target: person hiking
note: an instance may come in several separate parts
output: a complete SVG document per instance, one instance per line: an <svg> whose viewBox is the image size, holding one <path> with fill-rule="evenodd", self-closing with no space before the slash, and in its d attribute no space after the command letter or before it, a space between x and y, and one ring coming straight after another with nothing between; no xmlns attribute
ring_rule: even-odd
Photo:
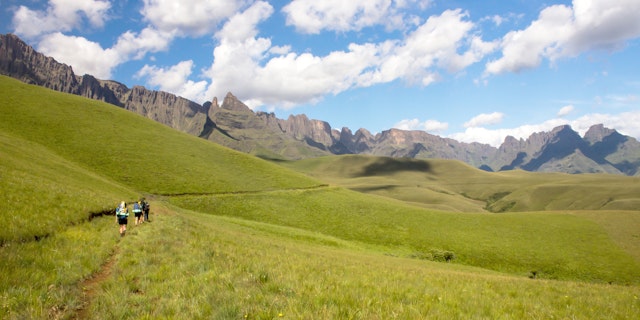
<svg viewBox="0 0 640 320"><path fill-rule="evenodd" d="M142 222L142 207L140 203L140 201L133 203L133 211L135 218L135 225L141 224Z"/></svg>
<svg viewBox="0 0 640 320"><path fill-rule="evenodd" d="M141 201L142 209L144 214L143 219L143 221L148 222L149 220L149 204L150 203L146 202L145 198L142 198Z"/></svg>
<svg viewBox="0 0 640 320"><path fill-rule="evenodd" d="M126 225L127 227L129 213L125 201L122 201L118 207L116 209L116 220L120 227L119 231L121 236L124 236L126 231Z"/></svg>

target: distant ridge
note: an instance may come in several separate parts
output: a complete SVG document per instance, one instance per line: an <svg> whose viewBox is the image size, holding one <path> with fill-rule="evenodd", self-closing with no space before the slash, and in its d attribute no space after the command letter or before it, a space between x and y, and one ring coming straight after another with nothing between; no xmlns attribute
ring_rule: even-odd
<svg viewBox="0 0 640 320"><path fill-rule="evenodd" d="M640 176L640 143L634 138L622 135L599 124L593 125L583 137L566 125L555 128L550 132L535 133L525 140L508 136L499 148L479 143L465 143L419 131L392 129L374 135L362 128L353 133L349 128L334 129L325 121L308 119L306 115L292 115L287 119L279 119L272 113L254 112L231 93L225 96L220 106L216 97L202 105L166 92L149 90L141 86L128 87L115 81L97 79L90 75L77 76L69 66L37 52L13 34L0 35L0 74L16 78L24 82L46 87L55 90L107 102L140 114L178 130L207 139L237 150L267 158L293 160L335 154L362 154L423 159L433 158L456 159L487 171L513 170L517 169L540 172L589 173L604 173Z"/></svg>

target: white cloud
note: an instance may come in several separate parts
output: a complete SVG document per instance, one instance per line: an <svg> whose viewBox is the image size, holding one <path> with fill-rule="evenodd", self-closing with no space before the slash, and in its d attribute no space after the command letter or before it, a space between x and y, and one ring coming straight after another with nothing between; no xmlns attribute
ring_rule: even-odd
<svg viewBox="0 0 640 320"><path fill-rule="evenodd" d="M173 93L193 101L201 103L208 100L204 93L207 85L206 81L195 82L187 78L192 74L193 64L192 60L187 61L183 61L169 68L161 68L146 65L136 73L136 77L148 77L147 83L153 86L157 86L160 90Z"/></svg>
<svg viewBox="0 0 640 320"><path fill-rule="evenodd" d="M480 37L470 33L474 27L473 23L465 20L468 15L460 10L448 10L437 16L432 16L422 25L408 35L404 41L387 41L377 45L380 53L380 64L373 70L361 77L368 80L360 83L360 87L402 79L409 83L426 86L439 79L438 68L443 68L450 72L457 72L478 61L485 55L494 50L495 44L482 41ZM462 55L457 52L466 49Z"/></svg>
<svg viewBox="0 0 640 320"><path fill-rule="evenodd" d="M384 25L389 29L403 28L406 23L410 23L416 16L404 16L405 9L414 7L418 10L423 10L429 6L432 1L422 0L404 0L400 1L382 0L325 0L321 1L313 0L293 0L281 10L286 16L286 24L293 26L300 32L311 34L317 34L324 30L328 30L340 32L356 31L377 25Z"/></svg>
<svg viewBox="0 0 640 320"><path fill-rule="evenodd" d="M141 13L148 22L161 31L175 33L192 36L201 36L214 31L219 23L234 14L241 7L244 2L243 0L195 0L183 1L161 0L144 0L144 4Z"/></svg>
<svg viewBox="0 0 640 320"><path fill-rule="evenodd" d="M640 36L640 2L636 0L573 0L573 7L558 5L551 6L542 10L537 20L533 21L526 29L507 33L502 40L502 57L487 63L485 71L487 75L508 72L516 72L526 69L537 67L544 59L548 59L552 62L559 58L576 56L586 51L596 49L603 49L612 50L623 46L627 40Z"/></svg>
<svg viewBox="0 0 640 320"><path fill-rule="evenodd" d="M440 122L436 120L427 120L421 123L420 120L413 118L415 119L408 119L402 120L394 125L393 128L404 130L420 130L425 131L431 133L437 133L442 132L447 130L449 125L446 123Z"/></svg>
<svg viewBox="0 0 640 320"><path fill-rule="evenodd" d="M59 61L71 65L75 73L79 75L88 74L92 75L100 79L109 79L111 75L111 71L113 67L121 62L122 58L115 50L109 49L103 49L98 43L90 41L82 37L70 36L63 35L62 33L54 33L43 37L38 46L38 51L48 56L52 56Z"/></svg>
<svg viewBox="0 0 640 320"><path fill-rule="evenodd" d="M263 105L276 105L286 108L299 104L317 101L327 94L341 92L353 86L364 69L372 65L376 50L373 45L350 45L348 51L335 51L321 58L308 53L298 54L290 51L290 47L272 47L269 39L256 37L258 24L268 18L274 10L267 2L257 2L249 8L233 17L229 21L216 35L220 44L214 49L214 62L206 73L213 80L207 92L211 96L221 96L227 91L231 91L251 107ZM265 59L271 55L270 60Z"/></svg>
<svg viewBox="0 0 640 320"><path fill-rule="evenodd" d="M122 63L134 59L140 59L148 52L155 52L167 49L173 35L163 33L153 29L145 28L138 34L127 32L121 35L113 47L105 49L98 43L90 41L83 37L69 36L59 33L55 33L44 35L38 45L38 51L48 56L54 57L58 61L72 66L75 73L79 75L90 74L100 79L110 79L113 69Z"/></svg>
<svg viewBox="0 0 640 320"><path fill-rule="evenodd" d="M640 36L640 2L636 0L573 0L573 7L575 19L574 26L575 30L572 36L566 44L562 53L563 56L574 56L587 50L596 49L616 49L624 45L625 41Z"/></svg>
<svg viewBox="0 0 640 320"><path fill-rule="evenodd" d="M490 61L486 66L486 72L490 74L499 74L507 71L516 72L526 69L538 66L541 62L543 57L553 55L559 50L558 45L563 42L570 36L571 30L571 19L572 13L570 8L562 5L555 5L544 9L540 14L539 18L535 21L525 30L511 31L504 36L502 42L502 56L499 60Z"/></svg>
<svg viewBox="0 0 640 320"><path fill-rule="evenodd" d="M324 56L292 52L290 46L273 47L270 39L258 37L258 25L273 15L273 8L266 2L258 1L244 11L232 17L215 36L219 43L214 50L214 62L204 74L212 80L207 92L211 96L221 96L230 90L252 108L265 105L269 108L290 108L300 104L317 102L328 94L337 94L355 87L366 87L399 79L424 86L440 79L439 69L456 72L477 61L494 49L495 44L485 42L477 35L471 34L475 24L466 20L468 15L460 10L448 10L437 16L431 17L403 40L388 40L378 43L351 44L344 50L331 52Z"/></svg>
<svg viewBox="0 0 640 320"><path fill-rule="evenodd" d="M265 20L273 14L273 7L268 3L263 1L259 1L241 13L238 13L230 17L221 30L217 32L215 36L222 42L231 42L235 43L256 37L258 33L257 24Z"/></svg>
<svg viewBox="0 0 640 320"><path fill-rule="evenodd" d="M560 117L563 117L569 114L575 110L573 109L575 109L573 105L568 105L563 107L558 111L557 115Z"/></svg>
<svg viewBox="0 0 640 320"><path fill-rule="evenodd" d="M499 112L494 112L489 114L480 114L474 117L470 120L468 122L464 123L464 127L469 128L479 127L484 125L488 125L500 123L504 117L504 114Z"/></svg>
<svg viewBox="0 0 640 320"><path fill-rule="evenodd" d="M494 25L499 26L504 22L504 18L498 15L495 15L491 17L491 20L496 24Z"/></svg>
<svg viewBox="0 0 640 320"><path fill-rule="evenodd" d="M29 38L35 38L47 33L60 32L65 32L83 27L83 22L85 18L91 27L103 27L107 16L107 12L111 5L109 1L101 0L88 0L84 1L68 0L50 0L46 11L35 11L30 9L25 6L20 6L14 14L12 23L16 34L22 37Z"/></svg>
<svg viewBox="0 0 640 320"><path fill-rule="evenodd" d="M166 33L150 27L148 27L137 33L128 31L120 35L113 49L118 52L121 56L126 57L122 60L137 59L141 59L147 52L157 52L167 50L171 42L174 38L174 34L170 33Z"/></svg>

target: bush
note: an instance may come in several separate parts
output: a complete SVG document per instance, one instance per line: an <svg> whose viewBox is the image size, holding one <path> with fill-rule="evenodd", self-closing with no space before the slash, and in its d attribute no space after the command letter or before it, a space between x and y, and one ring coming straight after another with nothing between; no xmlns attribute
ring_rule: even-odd
<svg viewBox="0 0 640 320"><path fill-rule="evenodd" d="M442 262L450 262L456 258L455 253L451 251L438 249L432 249L428 252L416 252L410 255L411 258L416 258L416 259L433 261Z"/></svg>

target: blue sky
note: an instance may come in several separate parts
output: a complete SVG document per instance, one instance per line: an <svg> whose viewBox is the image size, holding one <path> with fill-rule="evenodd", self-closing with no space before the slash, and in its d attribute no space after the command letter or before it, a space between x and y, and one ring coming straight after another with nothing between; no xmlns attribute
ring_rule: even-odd
<svg viewBox="0 0 640 320"><path fill-rule="evenodd" d="M525 139L534 132L548 131L559 125L568 124L582 135L591 125L601 123L626 135L640 138L640 0L523 0L449 1L427 0L305 0L283 1L211 0L174 1L170 0L49 0L1 0L1 33L15 33L37 50L73 67L77 74L91 74L101 79L114 79L130 87L137 85L170 92L201 103L232 93L256 111L275 112L280 119L293 114L306 114L309 118L327 121L334 128L367 129L374 134L392 128L424 131L465 142L480 142L498 146L507 135Z"/></svg>

